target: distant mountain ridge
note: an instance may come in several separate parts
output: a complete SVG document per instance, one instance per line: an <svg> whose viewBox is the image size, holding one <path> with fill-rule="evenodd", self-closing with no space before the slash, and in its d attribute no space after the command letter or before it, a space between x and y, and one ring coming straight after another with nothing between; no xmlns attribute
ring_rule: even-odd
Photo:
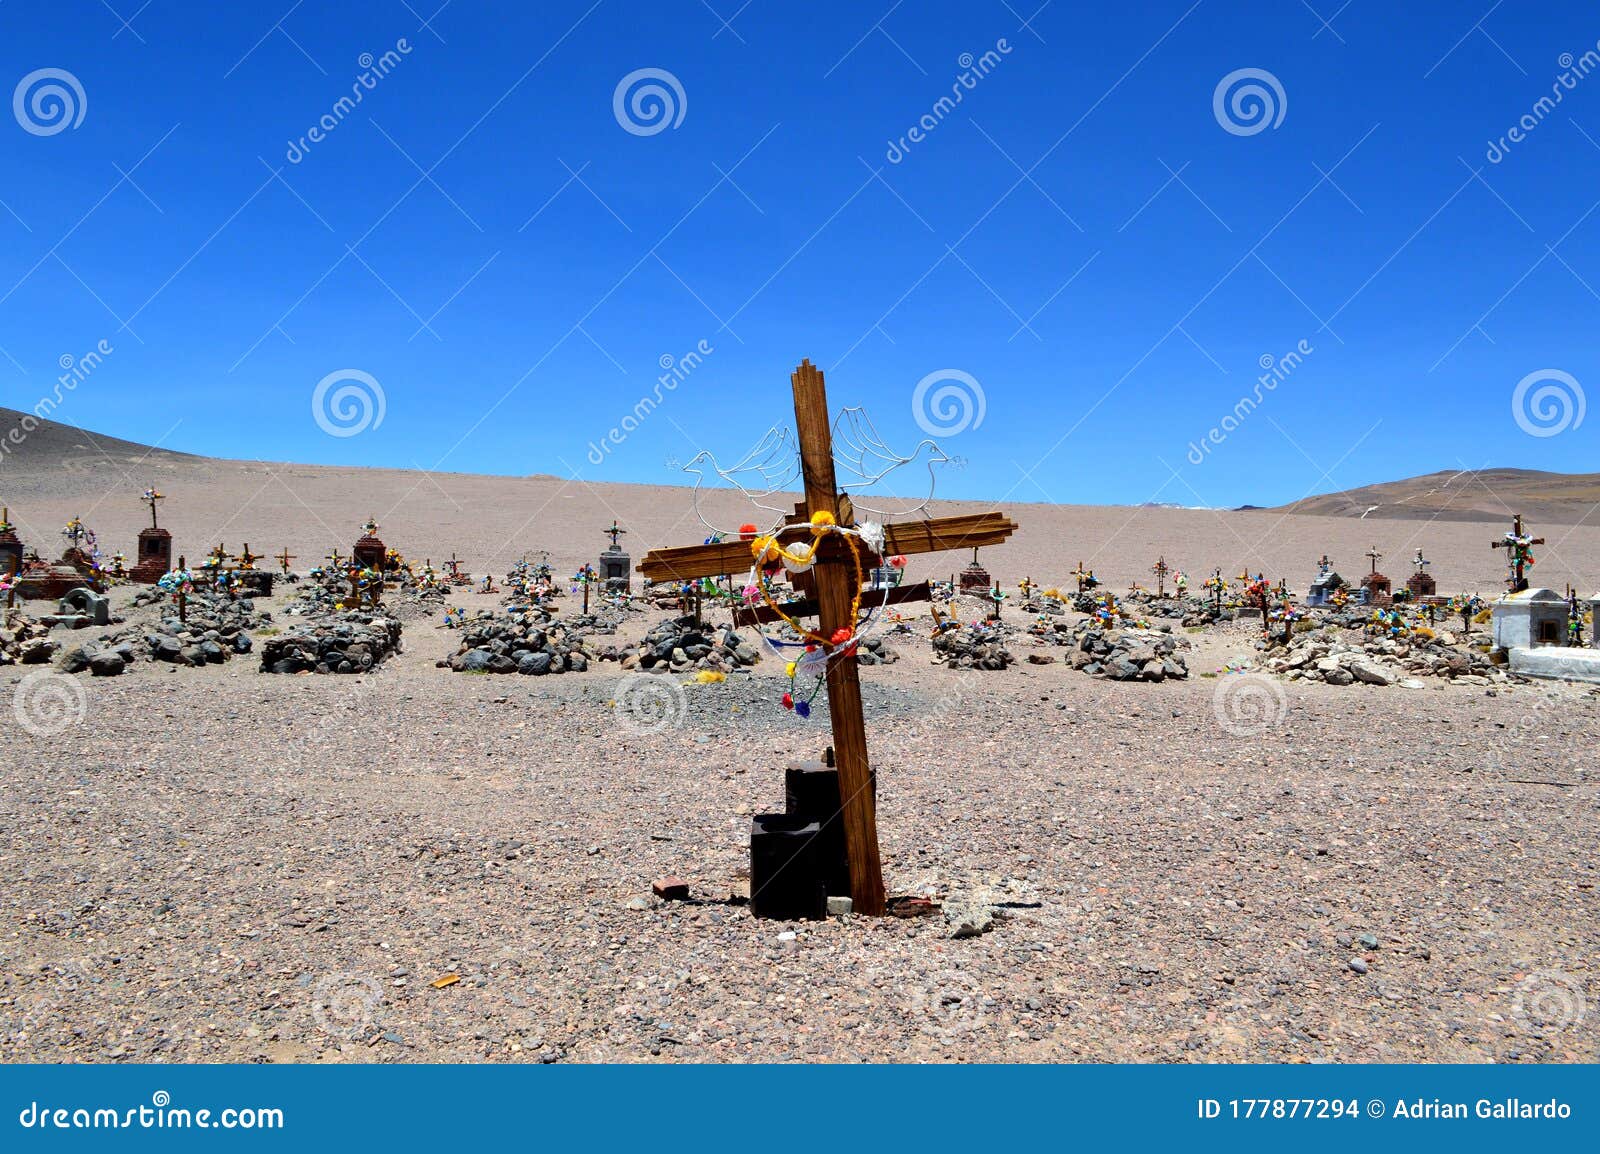
<svg viewBox="0 0 1600 1154"><path fill-rule="evenodd" d="M1520 512L1536 530L1540 524L1580 524L1600 505L1600 473L1569 474L1514 468L1490 468L1477 470L1447 470L1408 479L1370 485L1304 499L1276 508L1276 512L1353 518L1501 522Z"/></svg>

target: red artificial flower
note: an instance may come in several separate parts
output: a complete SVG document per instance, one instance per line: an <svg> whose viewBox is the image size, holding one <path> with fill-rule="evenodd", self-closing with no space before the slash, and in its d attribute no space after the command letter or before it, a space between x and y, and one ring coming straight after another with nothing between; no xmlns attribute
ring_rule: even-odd
<svg viewBox="0 0 1600 1154"><path fill-rule="evenodd" d="M847 627L840 627L832 637L830 644L835 646L839 646L849 642L852 636L852 630Z"/></svg>
<svg viewBox="0 0 1600 1154"><path fill-rule="evenodd" d="M785 693L781 699L783 707L787 710L792 710L794 707L794 702L791 694Z"/></svg>

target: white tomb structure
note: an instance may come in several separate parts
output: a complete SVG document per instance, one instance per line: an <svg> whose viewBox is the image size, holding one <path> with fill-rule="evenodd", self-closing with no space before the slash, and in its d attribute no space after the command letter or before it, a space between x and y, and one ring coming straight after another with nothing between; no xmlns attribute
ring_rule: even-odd
<svg viewBox="0 0 1600 1154"><path fill-rule="evenodd" d="M1532 588L1501 597L1492 605L1493 645L1498 650L1565 645L1569 612L1565 599L1548 588Z"/></svg>
<svg viewBox="0 0 1600 1154"><path fill-rule="evenodd" d="M1507 652L1510 672L1525 676L1545 679L1600 682L1600 648L1566 646L1569 612L1567 602L1558 594L1546 588L1532 588L1498 599L1492 607L1494 648ZM1590 605L1600 600L1598 595Z"/></svg>

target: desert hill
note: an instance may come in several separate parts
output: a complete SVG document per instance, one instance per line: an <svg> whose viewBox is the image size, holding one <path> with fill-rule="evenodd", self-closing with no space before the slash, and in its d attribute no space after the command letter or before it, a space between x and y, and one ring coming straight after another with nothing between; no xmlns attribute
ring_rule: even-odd
<svg viewBox="0 0 1600 1154"><path fill-rule="evenodd" d="M613 517L629 531L622 542L636 560L652 547L698 543L713 531L765 518L733 492L708 493L697 513L691 488L540 476L515 477L216 459L150 447L45 420L14 443L0 431L0 496L25 543L48 556L59 555L61 525L76 515L97 532L102 552L134 554L136 534L149 518L138 496L150 484L167 494L159 518L174 533L176 550L196 562L216 544L274 554L286 547L302 570L337 548L346 554L368 516L378 519L384 541L417 562L458 556L472 572L503 574L518 557L548 555L552 564L567 573L595 559ZM1586 593L1600 586L1600 526L1585 523L1584 492L1600 501L1600 475L1568 476L1519 470L1488 470L1465 474L1443 473L1300 501L1279 509L1210 510L1152 506L1050 505L1011 501L999 506L1022 526L1011 543L983 552L982 561L1010 592L1023 577L1064 588L1081 560L1116 590L1151 582L1150 568L1159 556L1197 582L1217 567L1232 577L1244 568L1286 579L1303 592L1324 552L1349 578L1367 570L1366 552L1375 546L1383 555L1382 567L1398 584L1417 548L1425 551L1442 592L1497 593L1503 576L1503 555L1488 548L1518 511L1550 542L1538 550L1537 582L1560 589L1570 580ZM913 558L912 575L946 577L970 561L967 555ZM938 501L935 515L981 511L1000 503ZM0 408L0 430L17 429L24 414Z"/></svg>

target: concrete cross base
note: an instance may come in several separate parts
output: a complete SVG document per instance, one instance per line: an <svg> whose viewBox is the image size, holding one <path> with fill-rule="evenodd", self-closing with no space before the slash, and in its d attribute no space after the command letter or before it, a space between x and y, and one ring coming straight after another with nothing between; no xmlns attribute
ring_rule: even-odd
<svg viewBox="0 0 1600 1154"><path fill-rule="evenodd" d="M1511 672L1525 676L1545 679L1579 681L1600 684L1600 650L1574 647L1543 646L1536 648L1513 648L1509 650L1509 667Z"/></svg>

